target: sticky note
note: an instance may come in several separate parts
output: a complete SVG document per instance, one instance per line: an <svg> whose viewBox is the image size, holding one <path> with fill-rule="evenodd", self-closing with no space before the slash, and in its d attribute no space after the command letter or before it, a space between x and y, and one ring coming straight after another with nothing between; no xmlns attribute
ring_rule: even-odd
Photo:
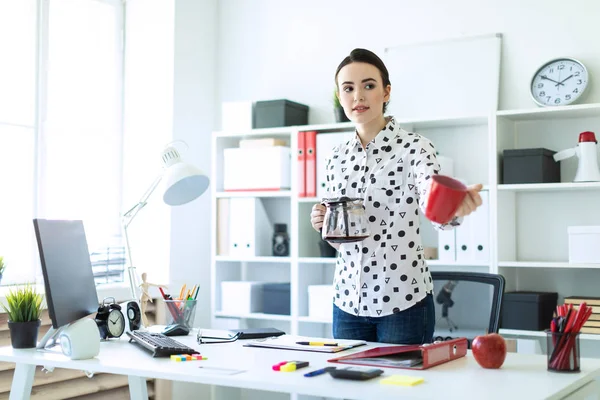
<svg viewBox="0 0 600 400"><path fill-rule="evenodd" d="M200 360L207 360L207 357L203 357L199 354L189 355L183 354L181 355L172 355L171 354L170 359L177 362L185 361Z"/></svg>
<svg viewBox="0 0 600 400"><path fill-rule="evenodd" d="M424 382L424 378L420 377L411 376L397 375L392 375L381 380L380 383L382 384L386 384L404 386L414 386L423 382Z"/></svg>

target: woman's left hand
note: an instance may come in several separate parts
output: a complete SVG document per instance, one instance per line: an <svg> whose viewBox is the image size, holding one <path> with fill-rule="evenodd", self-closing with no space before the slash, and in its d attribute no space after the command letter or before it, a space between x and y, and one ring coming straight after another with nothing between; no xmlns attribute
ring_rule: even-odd
<svg viewBox="0 0 600 400"><path fill-rule="evenodd" d="M460 205L455 215L458 217L462 217L466 216L475 211L477 207L481 206L482 202L481 196L479 194L483 187L483 184L476 184L474 185L468 186L468 191L463 201Z"/></svg>

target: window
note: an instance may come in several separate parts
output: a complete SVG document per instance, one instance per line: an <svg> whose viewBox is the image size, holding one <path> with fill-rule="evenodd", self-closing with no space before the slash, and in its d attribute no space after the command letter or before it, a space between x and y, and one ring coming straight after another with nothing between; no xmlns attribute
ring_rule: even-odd
<svg viewBox="0 0 600 400"><path fill-rule="evenodd" d="M7 55L0 66L0 167L3 172L0 177L0 255L5 256L7 267L2 284L36 280L38 261L32 222L34 216L45 218L83 219L96 273L106 270L110 273L97 277L97 282L123 280L124 251L121 236L120 218L122 198L122 183L123 4L118 0L14 0L0 2L0 54Z"/></svg>

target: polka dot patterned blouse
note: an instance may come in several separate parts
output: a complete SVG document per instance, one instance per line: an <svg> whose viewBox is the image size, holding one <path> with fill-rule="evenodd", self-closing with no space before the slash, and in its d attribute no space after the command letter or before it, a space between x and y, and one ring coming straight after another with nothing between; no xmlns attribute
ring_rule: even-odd
<svg viewBox="0 0 600 400"><path fill-rule="evenodd" d="M328 187L328 197L348 196L363 198L371 235L361 242L340 244L334 277L334 303L344 311L357 316L386 316L409 308L421 300L433 290L432 278L424 257L420 234L419 206L424 211L431 176L438 173L440 169L433 144L425 137L401 129L391 116L384 128L364 149L357 134L353 139L334 148L326 163ZM450 229L456 225L456 221L450 225L435 225L439 229Z"/></svg>

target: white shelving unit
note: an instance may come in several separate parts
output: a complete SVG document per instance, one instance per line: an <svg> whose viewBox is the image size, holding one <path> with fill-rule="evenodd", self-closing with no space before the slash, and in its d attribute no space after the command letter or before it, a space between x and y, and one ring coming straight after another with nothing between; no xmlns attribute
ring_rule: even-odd
<svg viewBox="0 0 600 400"><path fill-rule="evenodd" d="M214 132L213 137L212 199L213 203L211 272L212 314L215 326L241 326L272 325L293 334L331 336L331 320L308 317L308 284L331 284L335 265L334 259L320 257L318 248L319 236L311 227L309 220L310 209L319 198L298 198L296 185L297 169L297 136L299 131L315 130L319 133L353 131L352 123L345 123L252 130L247 132ZM488 115L425 119L416 121L400 121L403 128L417 132L432 140L440 154L454 159L454 175L472 183L483 183L489 194L489 227L490 259L486 262L468 263L428 261L431 270L470 270L503 274L507 282L506 290L558 291L560 303L564 296L575 295L597 296L600 279L600 264L569 264L567 227L573 225L600 225L600 182L572 183L578 160L571 159L561 162L562 183L541 184L502 184L502 152L506 149L533 148L542 147L557 151L576 146L579 132L590 130L600 136L600 103L561 107L492 112ZM290 237L290 257L271 257L267 254L258 257L240 258L217 255L216 232L217 199L229 197L254 197L262 200L269 215L278 216L271 223L287 223ZM280 192L224 192L222 156L224 148L237 147L241 138L282 137L290 147L292 156L292 189ZM241 315L223 314L220 309L220 283L225 280L291 281L291 314L284 316L256 313ZM508 336L541 338L545 333L502 329L502 333ZM437 246L437 236L429 234L425 225L422 231L425 246ZM600 335L581 335L584 340L599 340ZM317 157L324 157L323 149L317 149Z"/></svg>

